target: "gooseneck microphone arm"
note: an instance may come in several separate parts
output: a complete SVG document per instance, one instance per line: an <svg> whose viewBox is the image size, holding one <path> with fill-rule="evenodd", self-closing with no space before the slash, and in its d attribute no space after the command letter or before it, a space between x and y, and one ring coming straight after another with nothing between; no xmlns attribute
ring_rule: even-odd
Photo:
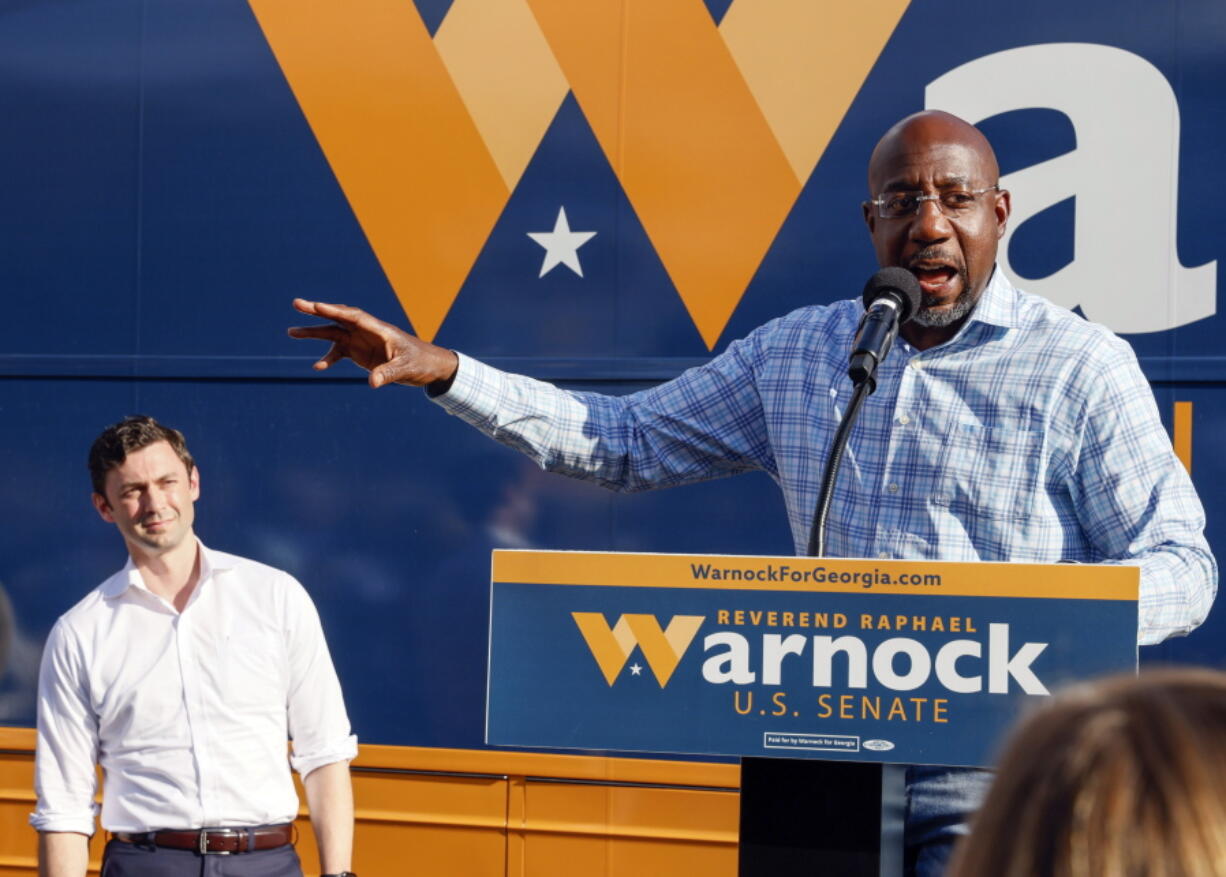
<svg viewBox="0 0 1226 877"><path fill-rule="evenodd" d="M872 392L875 385L870 379L855 385L848 407L837 428L826 464L815 510L808 548L808 556L824 557L826 553L825 529L833 494L833 489L842 460L851 429L855 422L864 398Z"/></svg>
<svg viewBox="0 0 1226 877"><path fill-rule="evenodd" d="M865 313L858 328L852 350L848 372L854 387L850 401L835 433L819 490L807 552L809 556L822 557L826 555L826 526L838 473L850 434L865 398L876 389L876 367L885 359L900 328L919 308L921 293L918 282L908 270L893 267L879 270L867 283L863 295Z"/></svg>

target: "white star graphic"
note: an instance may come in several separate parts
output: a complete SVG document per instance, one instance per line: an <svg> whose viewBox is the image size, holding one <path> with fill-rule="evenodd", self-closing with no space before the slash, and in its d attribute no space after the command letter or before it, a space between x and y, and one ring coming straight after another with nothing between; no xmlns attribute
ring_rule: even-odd
<svg viewBox="0 0 1226 877"><path fill-rule="evenodd" d="M564 264L579 276L584 277L576 250L596 235L595 231L571 232L564 207L560 207L554 228L551 232L526 233L530 238L544 248L546 252L538 278L542 277L559 264Z"/></svg>
<svg viewBox="0 0 1226 877"><path fill-rule="evenodd" d="M636 676L640 675L642 670L642 666L636 663L631 666L632 675Z"/></svg>

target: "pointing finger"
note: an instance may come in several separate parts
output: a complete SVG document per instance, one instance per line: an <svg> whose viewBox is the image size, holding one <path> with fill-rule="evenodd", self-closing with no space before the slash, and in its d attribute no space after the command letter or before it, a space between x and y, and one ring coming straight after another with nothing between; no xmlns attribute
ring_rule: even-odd
<svg viewBox="0 0 1226 877"><path fill-rule="evenodd" d="M308 300L296 297L292 302L295 309L303 313L343 323L355 324L361 316L367 316L365 312L358 308L342 304L335 304Z"/></svg>
<svg viewBox="0 0 1226 877"><path fill-rule="evenodd" d="M382 338L404 336L404 331L394 325L379 319L359 308L345 305L339 305L315 302L314 306L315 314L323 318L332 320L346 328L365 331Z"/></svg>
<svg viewBox="0 0 1226 877"><path fill-rule="evenodd" d="M333 325L316 326L292 327L288 329L288 333L291 337L299 339L319 339L337 342L349 336L348 331L341 327Z"/></svg>
<svg viewBox="0 0 1226 877"><path fill-rule="evenodd" d="M356 324L364 317L372 319L366 312L359 308L342 304L335 304L320 302L312 302L313 312L316 316L342 323L351 324Z"/></svg>

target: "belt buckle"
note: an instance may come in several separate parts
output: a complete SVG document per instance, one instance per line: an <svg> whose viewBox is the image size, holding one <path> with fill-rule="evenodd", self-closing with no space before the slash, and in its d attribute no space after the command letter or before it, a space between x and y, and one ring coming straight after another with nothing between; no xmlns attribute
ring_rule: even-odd
<svg viewBox="0 0 1226 877"><path fill-rule="evenodd" d="M208 845L209 829L202 828L199 835L198 850L201 855L230 855L232 851L222 850L213 851L208 849ZM219 831L228 831L226 828Z"/></svg>

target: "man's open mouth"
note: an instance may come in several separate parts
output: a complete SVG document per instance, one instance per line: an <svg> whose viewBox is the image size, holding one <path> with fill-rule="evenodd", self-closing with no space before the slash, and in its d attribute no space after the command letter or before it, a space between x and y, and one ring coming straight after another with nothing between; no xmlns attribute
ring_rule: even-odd
<svg viewBox="0 0 1226 877"><path fill-rule="evenodd" d="M931 264L913 265L909 268L919 281L922 290L925 294L939 296L949 288L958 274L957 270L951 266L944 264Z"/></svg>

